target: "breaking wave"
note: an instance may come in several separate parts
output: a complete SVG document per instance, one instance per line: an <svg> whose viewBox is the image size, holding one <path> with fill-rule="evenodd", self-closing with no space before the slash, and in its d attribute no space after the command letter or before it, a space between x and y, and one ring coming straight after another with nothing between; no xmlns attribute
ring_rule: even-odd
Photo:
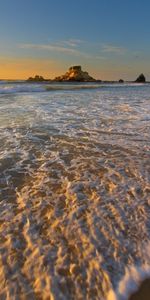
<svg viewBox="0 0 150 300"><path fill-rule="evenodd" d="M0 85L0 94L6 94L23 93L40 92L46 91L45 90L44 86L37 84L31 85L33 84L29 85L31 84L26 84L20 83L22 84L14 83L15 84L9 83L10 84L5 83Z"/></svg>
<svg viewBox="0 0 150 300"><path fill-rule="evenodd" d="M106 88L104 89L115 88L119 88L130 87L128 88L135 87L139 87L145 84L128 83L130 84L124 83L123 85L121 84L114 84L90 83L59 83L41 83L31 83L23 82L15 81L17 82L5 81L0 81L0 94L5 94L24 93L40 92L57 91L67 91L75 90L73 91L84 90L88 90L99 89Z"/></svg>

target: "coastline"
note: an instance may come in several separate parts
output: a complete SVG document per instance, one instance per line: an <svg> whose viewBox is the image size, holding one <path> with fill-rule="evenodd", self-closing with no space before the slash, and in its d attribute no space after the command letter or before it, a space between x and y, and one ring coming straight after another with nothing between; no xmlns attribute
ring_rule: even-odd
<svg viewBox="0 0 150 300"><path fill-rule="evenodd" d="M62 81L50 79L46 79L42 81L35 80L17 79L0 79L0 83L4 83L4 82L12 84L13 83L17 83L22 84L26 83L31 84L38 84L36 83L43 84L62 84L89 84L87 83L94 84L118 84L122 85L127 84L138 84L140 85L141 83L145 85L148 84L150 84L150 81L143 82L143 83L132 81L128 81L120 82L116 80L101 80L89 81L85 81L79 80L81 81L70 80Z"/></svg>

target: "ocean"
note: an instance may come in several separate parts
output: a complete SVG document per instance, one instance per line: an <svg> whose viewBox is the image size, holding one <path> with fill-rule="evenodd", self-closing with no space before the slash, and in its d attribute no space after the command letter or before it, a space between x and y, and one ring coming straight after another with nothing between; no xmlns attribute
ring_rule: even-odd
<svg viewBox="0 0 150 300"><path fill-rule="evenodd" d="M150 276L150 84L99 84L91 83L65 84L13 82L1 81L0 86L0 299L21 299L80 300L84 299L91 300L127 300L129 295L135 290L142 279Z"/></svg>

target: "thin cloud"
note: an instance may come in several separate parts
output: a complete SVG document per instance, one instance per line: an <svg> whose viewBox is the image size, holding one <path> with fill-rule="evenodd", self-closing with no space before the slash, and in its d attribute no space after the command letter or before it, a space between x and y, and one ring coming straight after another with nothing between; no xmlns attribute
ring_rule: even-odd
<svg viewBox="0 0 150 300"><path fill-rule="evenodd" d="M88 59L93 58L93 56L87 53L86 53L74 48L65 46L61 46L60 44L32 44L29 43L25 44L20 44L19 47L23 49L31 49L49 51L57 52L66 54L70 55L74 55L80 57L82 57Z"/></svg>
<svg viewBox="0 0 150 300"><path fill-rule="evenodd" d="M83 40L75 39L68 39L70 40L65 40L58 43L58 45L61 45L59 46L63 45L68 46L74 48L75 46L75 48L79 46L81 46L79 45L85 42Z"/></svg>
<svg viewBox="0 0 150 300"><path fill-rule="evenodd" d="M122 54L123 54L127 51L127 49L123 47L119 47L114 45L108 44L103 44L102 47L102 51L106 53Z"/></svg>
<svg viewBox="0 0 150 300"><path fill-rule="evenodd" d="M70 40L57 41L54 43L48 42L50 43L42 44L35 44L31 43L19 44L19 48L24 49L29 49L29 50L33 49L37 51L49 51L54 53L56 52L83 58L85 59L94 60L104 60L108 57L104 55L107 53L113 53L111 52L118 54L118 53L122 53L126 49L119 47L117 47L110 45L103 44L101 47L101 53L98 53L99 51L98 52L93 54L92 52L95 47L92 43L92 46L91 53L85 52L82 50L82 46L88 43L88 42L82 40L76 39L68 39ZM91 47L90 43L86 48L91 48Z"/></svg>
<svg viewBox="0 0 150 300"><path fill-rule="evenodd" d="M81 52L77 50L72 48L56 45L46 44L22 44L21 43L20 48L25 49L29 49L44 50L50 50L60 52L74 54L78 54Z"/></svg>

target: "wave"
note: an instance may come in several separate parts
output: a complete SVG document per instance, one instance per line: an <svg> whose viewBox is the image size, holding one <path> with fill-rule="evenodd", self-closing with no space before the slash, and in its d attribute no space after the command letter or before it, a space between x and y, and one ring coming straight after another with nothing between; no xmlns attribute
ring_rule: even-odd
<svg viewBox="0 0 150 300"><path fill-rule="evenodd" d="M6 94L23 93L40 92L46 91L45 90L44 86L38 85L39 84L34 85L24 84L8 84L2 85L1 83L0 88L0 94Z"/></svg>
<svg viewBox="0 0 150 300"><path fill-rule="evenodd" d="M41 92L62 91L70 91L75 90L73 91L84 90L88 90L99 89L106 88L104 89L110 88L114 88L135 87L140 87L144 85L145 87L145 84L127 83L123 84L115 83L87 83L49 83L51 84L43 83L28 83L20 81L8 82L10 81L0 81L0 94L5 94L24 93Z"/></svg>

